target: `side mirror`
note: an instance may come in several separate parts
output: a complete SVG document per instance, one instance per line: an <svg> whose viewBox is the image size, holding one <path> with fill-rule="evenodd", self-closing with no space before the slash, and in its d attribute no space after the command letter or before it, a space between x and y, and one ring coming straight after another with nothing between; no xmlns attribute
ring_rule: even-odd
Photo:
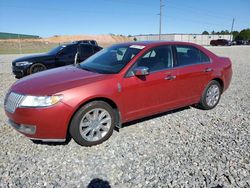
<svg viewBox="0 0 250 188"><path fill-rule="evenodd" d="M149 74L149 68L147 67L142 66L140 67L136 67L133 71L135 76L145 76Z"/></svg>

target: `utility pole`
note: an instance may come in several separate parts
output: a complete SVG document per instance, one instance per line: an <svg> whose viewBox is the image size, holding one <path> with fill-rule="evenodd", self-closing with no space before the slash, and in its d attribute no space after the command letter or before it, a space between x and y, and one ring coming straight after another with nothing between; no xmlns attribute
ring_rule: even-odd
<svg viewBox="0 0 250 188"><path fill-rule="evenodd" d="M159 17L160 15L159 26L159 40L161 40L161 36L162 32L161 34L162 30L162 7L164 6L162 0L160 0L160 12Z"/></svg>
<svg viewBox="0 0 250 188"><path fill-rule="evenodd" d="M230 37L230 41L232 41L232 36L233 32L232 34L234 26L235 18L233 18L231 29Z"/></svg>
<svg viewBox="0 0 250 188"><path fill-rule="evenodd" d="M21 43L20 34L18 34L19 44L19 53L22 54L22 48Z"/></svg>

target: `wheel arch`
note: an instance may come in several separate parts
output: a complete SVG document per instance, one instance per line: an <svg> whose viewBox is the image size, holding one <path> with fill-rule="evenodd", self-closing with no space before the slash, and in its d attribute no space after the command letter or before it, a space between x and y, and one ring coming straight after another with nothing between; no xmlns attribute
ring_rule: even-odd
<svg viewBox="0 0 250 188"><path fill-rule="evenodd" d="M68 138L69 134L69 128L73 118L77 111L85 105L91 102L96 101L102 101L107 103L108 104L114 109L116 117L115 116L116 120L115 118L116 123L116 127L121 128L121 124L122 120L120 111L117 104L111 99L106 97L94 97L96 98L92 98L82 102L74 111L71 116L68 122L67 133L66 137L67 136Z"/></svg>
<svg viewBox="0 0 250 188"><path fill-rule="evenodd" d="M29 74L33 74L31 72L31 68L36 65L41 65L45 67L45 70L49 69L48 68L46 64L39 62L35 62L27 68L27 73Z"/></svg>
<svg viewBox="0 0 250 188"><path fill-rule="evenodd" d="M211 79L216 81L220 84L222 91L221 92L225 91L224 90L224 81L220 78L216 77L218 78Z"/></svg>

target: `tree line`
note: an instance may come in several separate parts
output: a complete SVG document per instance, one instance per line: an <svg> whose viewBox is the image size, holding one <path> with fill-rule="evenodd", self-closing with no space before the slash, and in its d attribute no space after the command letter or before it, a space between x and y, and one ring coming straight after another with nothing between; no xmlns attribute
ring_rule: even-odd
<svg viewBox="0 0 250 188"><path fill-rule="evenodd" d="M240 31L233 31L232 33L234 41L235 40L250 40L250 28L246 29L244 29ZM202 34L204 35L215 34L219 35L232 34L227 30L223 30L218 32L213 31L210 33L207 31L203 31Z"/></svg>

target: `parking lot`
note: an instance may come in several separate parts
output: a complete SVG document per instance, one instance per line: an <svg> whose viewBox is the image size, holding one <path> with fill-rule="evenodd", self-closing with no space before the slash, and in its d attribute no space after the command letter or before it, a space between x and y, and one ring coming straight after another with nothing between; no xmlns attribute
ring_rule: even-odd
<svg viewBox="0 0 250 188"><path fill-rule="evenodd" d="M8 126L6 117L3 108L5 95L10 87L16 80L11 72L11 61L22 55L0 55L0 148L0 187L86 187L94 183L116 187L206 187L250 187L250 57L250 46L234 46L230 47L207 47L217 55L230 57L233 64L233 78L229 89L224 93L218 106L210 111L204 111L191 107L184 108L171 112L127 124L119 132L115 131L109 140L100 145L88 148L79 146L72 139L69 143L61 144L35 144Z"/></svg>

